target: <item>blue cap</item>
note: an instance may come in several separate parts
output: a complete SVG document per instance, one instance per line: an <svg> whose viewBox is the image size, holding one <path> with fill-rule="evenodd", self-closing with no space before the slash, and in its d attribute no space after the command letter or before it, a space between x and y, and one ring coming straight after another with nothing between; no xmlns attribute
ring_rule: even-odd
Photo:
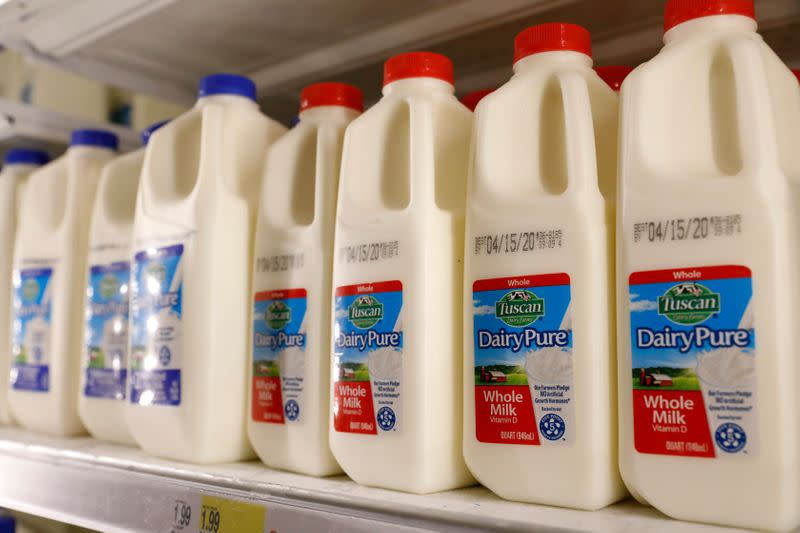
<svg viewBox="0 0 800 533"><path fill-rule="evenodd" d="M254 101L256 100L256 87L254 82L250 79L244 76L226 73L217 73L205 77L200 81L198 97L202 97L220 94L237 95L246 97Z"/></svg>
<svg viewBox="0 0 800 533"><path fill-rule="evenodd" d="M49 162L49 157L47 153L41 150L18 148L6 151L4 159L4 164L18 164L39 165L43 165Z"/></svg>
<svg viewBox="0 0 800 533"><path fill-rule="evenodd" d="M16 522L14 517L10 515L0 515L0 533L15 533L16 527Z"/></svg>
<svg viewBox="0 0 800 533"><path fill-rule="evenodd" d="M90 146L110 149L116 151L119 143L116 134L104 130L86 129L81 129L72 131L70 146Z"/></svg>
<svg viewBox="0 0 800 533"><path fill-rule="evenodd" d="M147 146L150 138L153 133L169 122L169 120L164 120L155 123L151 125L144 129L141 133L141 141L144 146Z"/></svg>

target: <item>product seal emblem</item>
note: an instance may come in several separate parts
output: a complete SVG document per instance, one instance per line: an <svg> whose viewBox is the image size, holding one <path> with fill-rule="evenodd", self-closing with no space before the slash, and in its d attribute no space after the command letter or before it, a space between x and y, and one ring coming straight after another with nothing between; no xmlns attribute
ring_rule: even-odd
<svg viewBox="0 0 800 533"><path fill-rule="evenodd" d="M348 309L349 321L359 329L369 329L379 322L384 316L384 305L374 297L370 295L363 295L354 300Z"/></svg>
<svg viewBox="0 0 800 533"><path fill-rule="evenodd" d="M658 314L679 325L692 325L702 323L713 315L720 312L720 295L700 284L692 282L687 282L673 286L662 295L658 297Z"/></svg>
<svg viewBox="0 0 800 533"><path fill-rule="evenodd" d="M514 290L505 294L500 300L495 303L495 316L500 320L509 326L519 328L527 326L533 323L545 314L545 301L529 290Z"/></svg>
<svg viewBox="0 0 800 533"><path fill-rule="evenodd" d="M268 326L274 330L279 330L284 328L291 320L291 309L283 300L276 300L269 305L264 314L264 319Z"/></svg>

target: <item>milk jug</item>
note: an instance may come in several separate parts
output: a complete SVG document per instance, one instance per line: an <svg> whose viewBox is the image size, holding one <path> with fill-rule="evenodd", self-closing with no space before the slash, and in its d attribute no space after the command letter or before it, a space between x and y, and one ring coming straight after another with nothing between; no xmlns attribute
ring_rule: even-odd
<svg viewBox="0 0 800 533"><path fill-rule="evenodd" d="M618 97L592 69L591 40L588 30L572 24L550 23L528 28L516 36L514 74L510 81L483 100L477 111L468 190L464 296L464 455L471 472L483 484L505 499L597 510L623 497L625 492L617 471L614 325L613 259Z"/></svg>
<svg viewBox="0 0 800 533"><path fill-rule="evenodd" d="M619 92L624 81L633 70L633 68L629 66L619 65L610 65L608 66L604 66L596 67L595 70L600 77L604 81L615 91Z"/></svg>
<svg viewBox="0 0 800 533"><path fill-rule="evenodd" d="M344 128L363 111L362 91L348 84L327 82L308 86L301 92L300 123L271 147L266 164L256 230L252 307L252 382L248 433L254 449L268 466L319 476L330 475L341 471L330 450L328 439L330 392L330 341L331 277L335 215Z"/></svg>
<svg viewBox="0 0 800 533"><path fill-rule="evenodd" d="M249 314L253 234L260 180L267 148L286 128L262 115L255 100L256 92L254 82L238 75L218 74L203 78L195 107L158 130L148 144L140 180L134 222L131 266L129 388L126 418L133 439L150 454L196 463L235 461L253 456L246 434Z"/></svg>
<svg viewBox="0 0 800 533"><path fill-rule="evenodd" d="M84 429L79 418L77 404L81 365L84 291L90 218L95 192L102 168L115 154L119 141L114 134L100 130L77 130L72 133L70 146L62 157L31 173L21 202L14 257L11 350L12 363L8 385L8 399L13 417L26 428L55 435L67 436L83 433Z"/></svg>
<svg viewBox="0 0 800 533"><path fill-rule="evenodd" d="M473 483L461 455L461 299L465 186L472 114L454 96L452 65L448 58L427 51L394 56L385 63L383 98L349 126L345 136L337 213L333 276L333 339L331 449L344 471L358 483L418 493L439 491Z"/></svg>
<svg viewBox="0 0 800 533"><path fill-rule="evenodd" d="M640 497L672 517L755 529L786 530L800 524L798 411L796 320L797 284L796 239L789 185L800 179L800 95L795 77L758 35L752 0L671 0L666 4L664 47L656 57L630 74L622 89L618 249L620 466L625 483Z"/></svg>
<svg viewBox="0 0 800 533"><path fill-rule="evenodd" d="M0 365L0 418L0 424L8 424L12 422L7 400L7 380L10 369L10 328L11 324L10 313L12 306L12 275L14 244L17 227L18 208L29 174L50 160L44 151L18 148L6 152L0 177L0 249L2 253L0 257L0 315Z"/></svg>
<svg viewBox="0 0 800 533"><path fill-rule="evenodd" d="M82 357L81 383L78 404L80 418L87 430L98 439L127 444L134 443L125 423L124 414L127 379L129 297L131 238L137 190L145 152L143 148L114 159L103 168L93 208L90 227L88 265L85 301L85 318ZM147 145L150 135L165 123L160 122L142 132L143 145Z"/></svg>

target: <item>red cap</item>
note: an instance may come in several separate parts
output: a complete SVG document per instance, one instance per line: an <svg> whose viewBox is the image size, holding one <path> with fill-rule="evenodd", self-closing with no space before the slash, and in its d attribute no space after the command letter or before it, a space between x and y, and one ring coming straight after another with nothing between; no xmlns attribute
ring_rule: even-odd
<svg viewBox="0 0 800 533"><path fill-rule="evenodd" d="M755 19L754 0L668 0L665 8L664 21L664 29L665 33L674 27L687 21L699 18L718 15L741 15Z"/></svg>
<svg viewBox="0 0 800 533"><path fill-rule="evenodd" d="M617 65L618 66L606 66L596 67L595 69L597 73L613 90L618 91L620 90L622 84L628 75L634 70L633 67Z"/></svg>
<svg viewBox="0 0 800 533"><path fill-rule="evenodd" d="M360 112L363 111L363 95L360 89L352 85L338 82L323 82L307 86L301 91L299 112L302 112L310 108L322 106L341 106L351 108Z"/></svg>
<svg viewBox="0 0 800 533"><path fill-rule="evenodd" d="M553 51L573 51L583 53L591 57L592 51L591 36L588 30L578 25L566 23L546 23L527 28L518 34L515 39L515 50L514 63L528 56L539 53Z"/></svg>
<svg viewBox="0 0 800 533"><path fill-rule="evenodd" d="M800 82L800 70L795 69L791 71L793 72L793 74L797 77L799 82Z"/></svg>
<svg viewBox="0 0 800 533"><path fill-rule="evenodd" d="M486 96L491 93L495 91L495 89L485 89L481 90L475 91L469 93L462 97L461 101L469 110L474 112L479 102Z"/></svg>
<svg viewBox="0 0 800 533"><path fill-rule="evenodd" d="M402 79L418 77L428 77L440 79L454 85L453 67L452 62L446 56L432 52L410 52L391 57L384 64L384 86L394 81Z"/></svg>

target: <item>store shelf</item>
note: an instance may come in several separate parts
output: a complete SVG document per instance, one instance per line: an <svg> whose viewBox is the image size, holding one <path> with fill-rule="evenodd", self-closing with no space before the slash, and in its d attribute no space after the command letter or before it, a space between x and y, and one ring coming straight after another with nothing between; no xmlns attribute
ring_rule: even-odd
<svg viewBox="0 0 800 533"><path fill-rule="evenodd" d="M43 60L106 82L185 103L194 100L196 82L202 75L219 70L249 74L257 83L265 112L288 123L296 111L299 89L305 84L326 79L335 79L356 84L364 90L369 103L380 95L381 66L386 57L397 52L423 48L445 53L453 59L456 69L456 86L459 93L499 85L509 78L514 34L528 25L559 19L582 24L592 31L596 64L626 63L635 64L649 59L661 46L663 1L603 0L601 11L596 0L406 0L399 2L304 0L114 0L12 0L0 7L0 43L21 49ZM800 67L800 3L795 0L755 0L761 31L769 43L788 64Z"/></svg>
<svg viewBox="0 0 800 533"><path fill-rule="evenodd" d="M68 145L72 130L80 128L102 128L114 132L119 136L121 150L128 150L140 147L140 142L137 133L128 128L107 124L99 124L9 100L0 98L0 153L12 147L22 146L43 148L53 155L59 155Z"/></svg>
<svg viewBox="0 0 800 533"><path fill-rule="evenodd" d="M151 458L136 449L102 443L90 438L59 439L39 436L16 428L0 428L0 506L101 530L197 531L202 496L209 496L253 504L266 510L265 530L283 533L297 531L387 532L436 531L524 531L629 532L656 531L664 533L730 533L734 530L671 520L653 510L628 501L597 512L585 512L502 501L481 486L430 495L420 496L359 486L343 476L320 479L271 470L256 462L213 466L196 466ZM174 526L176 502L182 502L193 509L189 525L181 529Z"/></svg>

